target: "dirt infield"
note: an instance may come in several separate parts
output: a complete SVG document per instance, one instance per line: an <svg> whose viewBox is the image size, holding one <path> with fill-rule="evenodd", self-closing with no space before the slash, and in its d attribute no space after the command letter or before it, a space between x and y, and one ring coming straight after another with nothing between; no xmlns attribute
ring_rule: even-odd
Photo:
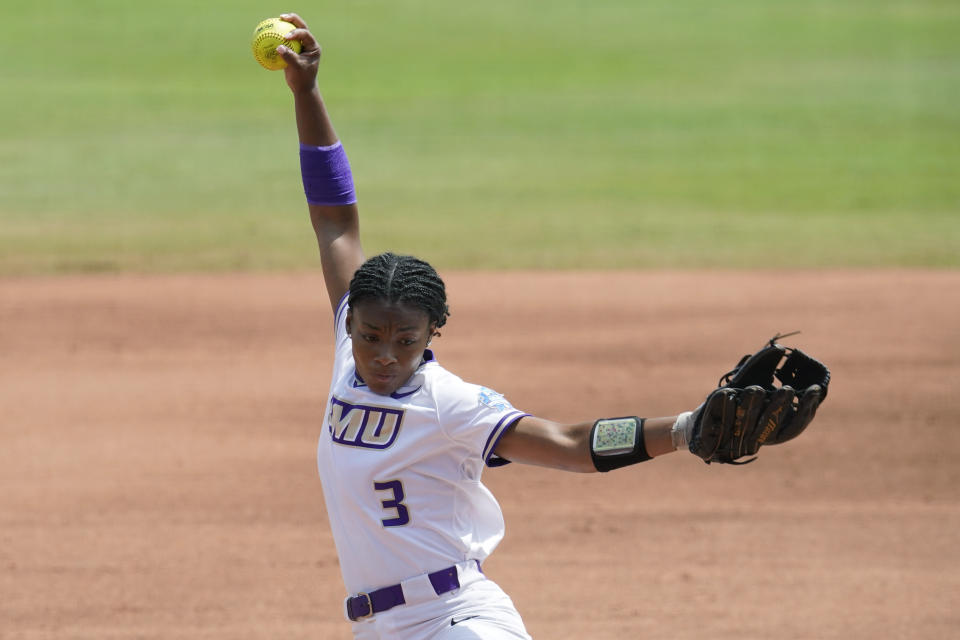
<svg viewBox="0 0 960 640"><path fill-rule="evenodd" d="M960 635L960 429L960 271L753 273L446 273L453 315L436 347L440 361L463 377L496 388L528 412L564 421L625 414L664 415L695 406L726 369L777 331L804 330L790 342L823 359L834 373L830 396L807 434L786 446L765 448L759 461L744 468L709 466L682 454L605 475L584 476L514 465L484 473L505 511L508 536L484 567L512 596L537 640L628 638L942 638ZM347 639L340 607L344 595L323 505L314 456L330 369L330 321L320 275L0 279L0 638L278 638Z"/></svg>

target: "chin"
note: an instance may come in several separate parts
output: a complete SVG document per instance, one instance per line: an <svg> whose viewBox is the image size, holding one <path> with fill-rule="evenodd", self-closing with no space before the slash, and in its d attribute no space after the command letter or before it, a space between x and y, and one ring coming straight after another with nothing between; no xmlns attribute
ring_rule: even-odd
<svg viewBox="0 0 960 640"><path fill-rule="evenodd" d="M387 385L388 386L383 386L368 384L367 386L370 391L378 395L387 396L391 395L398 387Z"/></svg>
<svg viewBox="0 0 960 640"><path fill-rule="evenodd" d="M375 374L368 376L364 376L368 389L377 394L387 396L391 394L401 387L403 383L395 377L385 380L379 380Z"/></svg>
<svg viewBox="0 0 960 640"><path fill-rule="evenodd" d="M377 375L374 370L364 370L358 367L358 372L365 382L367 387L370 391L379 395L389 396L408 382L416 370L401 372L393 372L393 375L383 378Z"/></svg>

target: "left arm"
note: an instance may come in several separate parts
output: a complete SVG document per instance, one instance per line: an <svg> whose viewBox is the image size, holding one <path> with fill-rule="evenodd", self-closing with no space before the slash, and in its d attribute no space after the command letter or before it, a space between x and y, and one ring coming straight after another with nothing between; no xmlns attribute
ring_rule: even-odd
<svg viewBox="0 0 960 640"><path fill-rule="evenodd" d="M531 416L527 416L517 421L501 439L494 451L498 456L513 462L548 467L568 471L585 473L596 472L590 449L590 434L594 423L562 424ZM671 431L678 416L645 419L642 432L647 453L654 457L675 451Z"/></svg>

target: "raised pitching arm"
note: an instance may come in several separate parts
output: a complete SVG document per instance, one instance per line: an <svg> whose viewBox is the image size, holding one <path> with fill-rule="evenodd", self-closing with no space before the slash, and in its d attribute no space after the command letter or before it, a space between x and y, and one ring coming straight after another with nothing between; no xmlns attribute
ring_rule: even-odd
<svg viewBox="0 0 960 640"><path fill-rule="evenodd" d="M303 45L300 55L285 46L276 51L288 63L284 70L286 81L294 96L297 127L301 149L301 164L305 175L320 168L326 171L326 157L334 153L334 159L342 158L342 162L334 165L342 171L336 177L341 186L349 176L349 165L346 165L347 176L343 176L342 165L346 163L346 158L341 149L335 149L339 142L317 85L317 75L321 52L319 45L303 20L296 14L282 14L280 18L298 27L285 36L290 40L297 40ZM348 289L353 274L364 260L359 231L359 214L355 198L342 198L343 204L319 204L311 201L308 193L308 204L312 224L317 238L325 282L333 311ZM330 178L314 175L319 182ZM349 189L352 193L352 178Z"/></svg>

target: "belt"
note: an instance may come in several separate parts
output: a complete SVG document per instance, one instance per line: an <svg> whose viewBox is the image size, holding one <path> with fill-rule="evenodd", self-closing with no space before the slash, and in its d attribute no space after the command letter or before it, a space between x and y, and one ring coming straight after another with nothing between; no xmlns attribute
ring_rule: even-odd
<svg viewBox="0 0 960 640"><path fill-rule="evenodd" d="M357 621L406 603L402 585L396 584L365 593L360 593L345 600L346 614L351 621ZM461 587L458 572L458 566L454 565L427 575L434 592L439 596L457 589ZM479 561L476 561L478 570L480 568Z"/></svg>

